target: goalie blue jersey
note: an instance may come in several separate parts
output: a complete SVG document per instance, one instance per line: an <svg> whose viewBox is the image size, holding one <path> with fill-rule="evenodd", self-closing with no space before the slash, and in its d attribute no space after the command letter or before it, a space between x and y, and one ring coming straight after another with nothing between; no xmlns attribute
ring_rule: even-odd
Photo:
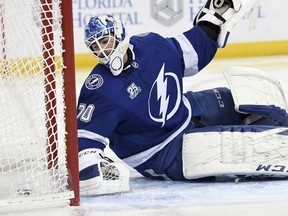
<svg viewBox="0 0 288 216"><path fill-rule="evenodd" d="M217 50L217 42L211 40L198 25L186 32L173 38L165 38L155 33L142 34L131 37L129 50L132 50L132 61L119 76L113 76L107 67L100 64L96 65L86 80L81 90L78 102L78 127L79 151L88 148L97 148L104 149L108 144L117 156L131 166L141 171L150 166L165 168L171 163L181 148L180 142L173 142L181 138L186 128L191 122L192 111L189 103L183 94L183 77L196 74L212 60Z"/></svg>

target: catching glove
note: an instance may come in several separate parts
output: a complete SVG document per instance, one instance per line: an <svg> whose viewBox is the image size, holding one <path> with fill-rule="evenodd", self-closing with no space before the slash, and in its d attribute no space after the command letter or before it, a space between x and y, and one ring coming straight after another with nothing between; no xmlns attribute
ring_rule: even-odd
<svg viewBox="0 0 288 216"><path fill-rule="evenodd" d="M218 47L222 48L226 46L227 41L231 31L234 27L250 10L254 8L258 8L260 0L208 0L205 4L200 10L197 14L194 20L194 25L198 24L202 22L208 22L220 27L220 32L217 40L218 44ZM250 21L256 23L257 13L253 9L254 12Z"/></svg>

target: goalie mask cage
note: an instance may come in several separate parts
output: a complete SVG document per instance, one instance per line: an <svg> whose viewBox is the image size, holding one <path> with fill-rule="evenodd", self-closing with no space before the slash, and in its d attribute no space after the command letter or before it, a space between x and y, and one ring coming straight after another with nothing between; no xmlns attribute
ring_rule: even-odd
<svg viewBox="0 0 288 216"><path fill-rule="evenodd" d="M0 213L4 209L15 209L19 207L32 208L39 205L68 205L79 205L77 130L76 125L76 99L74 61L73 30L72 1L52 0L0 0L0 28L1 32L0 81L0 177Z"/></svg>

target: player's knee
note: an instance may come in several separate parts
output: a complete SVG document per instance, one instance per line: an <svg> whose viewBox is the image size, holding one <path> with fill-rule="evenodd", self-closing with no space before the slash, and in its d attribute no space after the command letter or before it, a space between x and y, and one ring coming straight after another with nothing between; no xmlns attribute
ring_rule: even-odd
<svg viewBox="0 0 288 216"><path fill-rule="evenodd" d="M204 126L223 125L240 124L242 119L242 114L236 112L234 108L235 106L230 90L226 88L216 88L197 92L187 92L186 96L190 103L191 104L193 120L196 124Z"/></svg>

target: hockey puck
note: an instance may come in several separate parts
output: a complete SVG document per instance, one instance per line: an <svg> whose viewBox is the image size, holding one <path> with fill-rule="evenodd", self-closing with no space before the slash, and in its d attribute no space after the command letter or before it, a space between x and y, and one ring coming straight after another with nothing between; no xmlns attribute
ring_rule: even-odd
<svg viewBox="0 0 288 216"><path fill-rule="evenodd" d="M17 191L17 195L25 196L29 196L33 194L32 193L31 189L18 189Z"/></svg>

